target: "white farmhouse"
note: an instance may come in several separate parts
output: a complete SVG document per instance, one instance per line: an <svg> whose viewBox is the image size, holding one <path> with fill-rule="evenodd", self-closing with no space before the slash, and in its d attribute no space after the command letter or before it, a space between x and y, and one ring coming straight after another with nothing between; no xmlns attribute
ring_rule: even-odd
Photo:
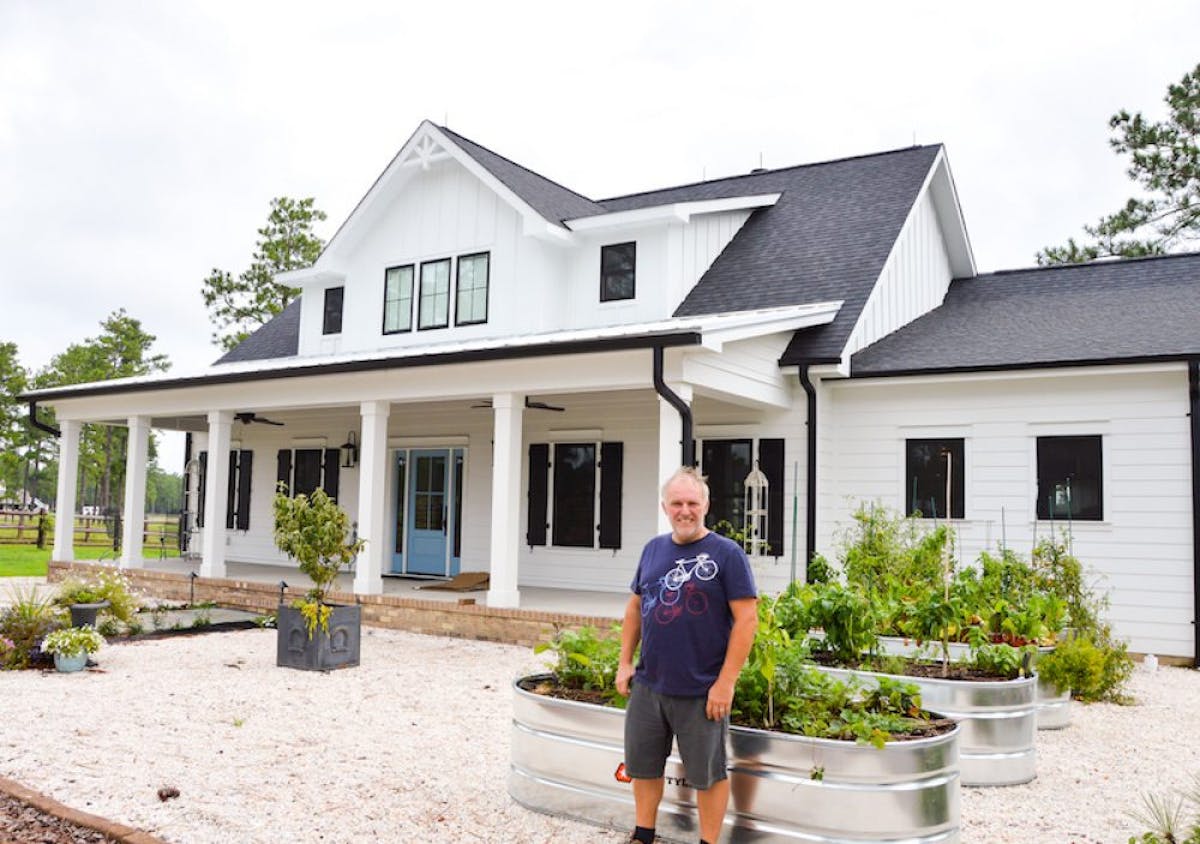
<svg viewBox="0 0 1200 844"><path fill-rule="evenodd" d="M125 512L142 511L149 428L190 431L192 542L203 576L223 577L228 562L288 565L271 542L271 498L279 480L298 493L324 487L349 511L368 544L354 571L354 591L376 595L391 575L447 577L462 571L490 572L489 606L519 607L523 586L623 592L645 539L666 527L656 505L660 480L681 463L699 463L713 486L712 519L743 523L743 479L756 463L769 481L762 551L754 561L763 588L776 591L816 550L828 554L861 501L951 520L965 560L1002 542L1018 550L1069 524L1074 549L1111 593L1111 618L1134 650L1194 659L1200 443L1200 255L978 275L943 147L927 146L727 178L598 201L588 199L428 121L403 146L311 268L287 275L303 296L218 362L192 375L159 375L30 392L26 399L55 407L61 427L60 513L74 500L80 424L126 425L131 432ZM71 521L58 518L53 559L72 560ZM141 565L141 536L127 519L124 565Z"/></svg>

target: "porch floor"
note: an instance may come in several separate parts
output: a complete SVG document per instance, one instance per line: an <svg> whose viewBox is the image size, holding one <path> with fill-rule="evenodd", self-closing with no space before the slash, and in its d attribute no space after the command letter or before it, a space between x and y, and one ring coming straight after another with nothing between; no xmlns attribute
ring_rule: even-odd
<svg viewBox="0 0 1200 844"><path fill-rule="evenodd" d="M519 609L609 618L621 620L629 596L629 592L609 592L521 586L519 590ZM457 604L460 599L473 599L478 606L487 606L487 589L472 591L448 591L420 587L438 584L438 580L385 576L383 580L383 594L392 596ZM294 568L238 562L227 562L225 579L276 584L283 580L291 587L303 588L311 584L307 577ZM144 569L185 574L192 572L199 573L200 561L177 558L165 558L160 560L146 559ZM335 590L353 593L353 574L343 573L338 577Z"/></svg>

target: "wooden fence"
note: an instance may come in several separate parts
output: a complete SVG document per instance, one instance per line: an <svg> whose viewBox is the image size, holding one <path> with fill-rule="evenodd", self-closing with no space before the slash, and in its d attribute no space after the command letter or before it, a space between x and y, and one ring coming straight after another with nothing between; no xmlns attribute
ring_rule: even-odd
<svg viewBox="0 0 1200 844"><path fill-rule="evenodd" d="M0 544L20 544L44 546L53 543L52 514L45 514L23 510L0 510ZM75 514L74 547L113 547L120 539L120 520L111 517ZM143 519L143 543L148 549L164 545L168 548L178 548L179 516L154 514Z"/></svg>

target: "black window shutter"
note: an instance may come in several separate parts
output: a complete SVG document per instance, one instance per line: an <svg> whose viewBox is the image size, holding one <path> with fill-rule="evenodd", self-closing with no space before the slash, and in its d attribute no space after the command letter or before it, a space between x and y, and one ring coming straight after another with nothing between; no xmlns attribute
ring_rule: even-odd
<svg viewBox="0 0 1200 844"><path fill-rule="evenodd" d="M204 527L204 516L206 504L207 464L207 451L200 451L198 457L200 466L197 511L197 527Z"/></svg>
<svg viewBox="0 0 1200 844"><path fill-rule="evenodd" d="M549 473L549 445L544 443L530 445L529 454L529 477L527 531L527 545L532 546L546 546L547 534L548 483Z"/></svg>
<svg viewBox="0 0 1200 844"><path fill-rule="evenodd" d="M340 449L333 448L324 450L323 480L322 488L329 497L335 501L338 497L339 485Z"/></svg>
<svg viewBox="0 0 1200 844"><path fill-rule="evenodd" d="M599 547L616 549L621 547L623 456L623 442L603 442L601 446L600 475L600 504Z"/></svg>
<svg viewBox="0 0 1200 844"><path fill-rule="evenodd" d="M774 557L783 556L784 549L784 439L760 439L759 444L759 468L766 477L769 485L767 497L768 519L767 526L768 554Z"/></svg>
<svg viewBox="0 0 1200 844"><path fill-rule="evenodd" d="M238 486L236 520L236 528L243 531L249 530L250 521L251 483L253 459L253 452L249 450L242 450L239 454Z"/></svg>
<svg viewBox="0 0 1200 844"><path fill-rule="evenodd" d="M235 450L230 450L228 458L229 468L227 483L227 503L225 521L226 529L231 529L235 526L236 512L236 498L238 486L238 464L239 452Z"/></svg>
<svg viewBox="0 0 1200 844"><path fill-rule="evenodd" d="M292 480L291 476L292 464L292 451L289 449L280 449L277 454L277 480L276 493L279 489L277 484L281 483L285 485L287 495L292 495Z"/></svg>

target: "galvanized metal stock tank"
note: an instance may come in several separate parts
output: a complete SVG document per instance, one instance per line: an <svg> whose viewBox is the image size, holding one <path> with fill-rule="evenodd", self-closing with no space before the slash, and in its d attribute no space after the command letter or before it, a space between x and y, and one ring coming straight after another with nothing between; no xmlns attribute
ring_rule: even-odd
<svg viewBox="0 0 1200 844"><path fill-rule="evenodd" d="M1033 780L1036 775L1035 739L1038 708L1035 700L1036 678L1032 677L1006 681L967 681L894 675L829 668L819 665L820 670L844 680L852 675L868 683L886 677L912 683L920 688L922 704L925 708L959 721L961 728L959 747L962 784L969 786L998 786L1022 784Z"/></svg>
<svg viewBox="0 0 1200 844"><path fill-rule="evenodd" d="M807 842L829 844L866 841L929 844L960 841L959 729L937 738L890 743L884 748L735 727L730 730L731 805L722 842ZM522 685L549 678L547 674L518 680L514 685L514 713L509 794L530 809L624 830L632 827L633 801L630 784L617 778L623 758L624 712L613 708L556 699L528 692ZM680 760L673 754L666 768L667 785L659 817L659 834L668 840L696 840L694 790L687 786Z"/></svg>
<svg viewBox="0 0 1200 844"><path fill-rule="evenodd" d="M1035 698L1037 708L1036 729L1061 729L1069 726L1071 717L1071 700L1069 688L1065 693L1039 677L1037 684ZM897 637L880 637L880 650L884 653L905 656L915 655L919 648L907 640ZM968 658L971 649L964 643L950 643L950 658L957 660ZM1038 647L1037 654L1044 655L1053 651L1054 647ZM1036 659L1033 666L1036 674Z"/></svg>

